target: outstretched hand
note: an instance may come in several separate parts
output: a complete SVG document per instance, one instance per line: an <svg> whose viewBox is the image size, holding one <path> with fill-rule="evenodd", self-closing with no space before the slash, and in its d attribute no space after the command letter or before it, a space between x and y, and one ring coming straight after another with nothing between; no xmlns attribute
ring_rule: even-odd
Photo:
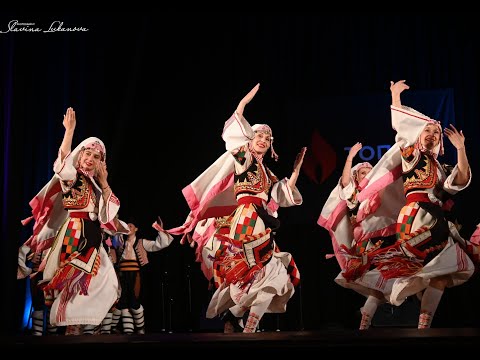
<svg viewBox="0 0 480 360"><path fill-rule="evenodd" d="M302 147L302 148L298 154L297 155L294 163L293 172L299 172L303 163L304 158L307 148L308 147Z"/></svg>
<svg viewBox="0 0 480 360"><path fill-rule="evenodd" d="M72 107L69 107L66 112L66 113L63 118L63 124L66 130L74 130L76 125L76 121L75 112Z"/></svg>
<svg viewBox="0 0 480 360"><path fill-rule="evenodd" d="M160 217L161 216L157 216L157 220L152 224L152 227L158 231L159 232L160 232L164 231L163 226L163 222Z"/></svg>
<svg viewBox="0 0 480 360"><path fill-rule="evenodd" d="M401 80L394 83L393 81L390 81L390 89L392 96L399 96L404 90L409 89L409 87L406 83L406 80Z"/></svg>
<svg viewBox="0 0 480 360"><path fill-rule="evenodd" d="M445 128L444 131L445 134L448 138L450 142L454 145L457 150L461 149L465 147L464 143L465 141L465 137L462 130L458 131L454 126L455 125L449 124L450 128Z"/></svg>
<svg viewBox="0 0 480 360"><path fill-rule="evenodd" d="M258 83L254 88L249 91L239 103L236 110L239 115L243 115L243 112L246 105L251 101L258 91L260 86L260 83Z"/></svg>
<svg viewBox="0 0 480 360"><path fill-rule="evenodd" d="M357 154L363 146L362 143L358 142L350 148L349 153L347 157L347 159L352 160Z"/></svg>
<svg viewBox="0 0 480 360"><path fill-rule="evenodd" d="M298 153L294 162L293 170L291 176L288 180L288 185L291 189L295 188L296 183L300 173L300 170L302 166L305 154L307 149L306 147L302 147L302 148L299 153Z"/></svg>

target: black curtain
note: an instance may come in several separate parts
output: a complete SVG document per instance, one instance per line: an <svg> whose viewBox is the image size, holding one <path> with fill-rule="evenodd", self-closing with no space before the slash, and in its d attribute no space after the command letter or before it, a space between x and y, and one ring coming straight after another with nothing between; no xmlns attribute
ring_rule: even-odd
<svg viewBox="0 0 480 360"><path fill-rule="evenodd" d="M423 93L449 93L451 118L440 119L444 124L453 123L465 132L468 155L474 176L471 186L458 196L465 217L464 234L471 234L478 220L475 213L466 211L479 196L476 175L479 149L478 94L478 28L467 13L445 14L289 14L148 12L144 13L58 13L54 14L18 13L2 14L0 18L1 79L2 169L2 265L4 294L2 298L5 320L2 330L9 334L21 331L25 282L15 280L17 249L28 237L31 229L20 225L20 220L30 216L28 202L53 175L52 167L63 135L62 117L67 107L72 105L78 115L74 144L89 136L99 136L106 143L110 185L121 202L120 218L135 216L146 236L154 239L155 232L150 225L160 214L167 228L180 225L189 211L180 191L224 151L221 134L224 122L234 111L239 100L257 83L261 83L260 91L246 109L245 116L252 123L267 122L273 129L280 162L271 165L278 176L288 176L296 154L301 146L310 146L314 132L327 128L337 161L330 174L330 183L341 170L345 147L361 140L355 126L361 123L362 134L378 144L393 142L393 135L381 130L389 121L389 80L406 79L411 88L405 95L422 108ZM317 201L307 201L301 209L291 208L280 214L282 222L278 243L295 256L304 281L292 300L285 315L265 317L265 327L288 329L315 329L333 325L356 328L355 315L364 300L360 296L333 283L339 267L332 261L324 261L324 255L330 251L328 236L315 222L331 187L328 182L320 183L303 173L297 185ZM210 329L215 322L203 318L210 294L192 249L179 245L177 241L168 248L151 256L151 262L145 270L143 299L149 329L156 332L169 327L175 331ZM480 319L472 309L478 280L475 276L463 286L447 290L438 313L437 324L452 326L478 325ZM366 98L374 116L359 117L356 106ZM335 118L332 106L351 107L351 112L342 111L343 117ZM443 108L441 101L433 108Z"/></svg>

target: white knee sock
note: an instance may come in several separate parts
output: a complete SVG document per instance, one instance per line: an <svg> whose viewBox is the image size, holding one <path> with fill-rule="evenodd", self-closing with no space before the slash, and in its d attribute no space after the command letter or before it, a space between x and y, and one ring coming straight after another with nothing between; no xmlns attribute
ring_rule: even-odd
<svg viewBox="0 0 480 360"><path fill-rule="evenodd" d="M244 329L243 333L251 333L255 332L261 319L270 305L270 301L266 301L262 303L251 307Z"/></svg>
<svg viewBox="0 0 480 360"><path fill-rule="evenodd" d="M422 297L421 304L421 308L418 325L418 329L430 328L433 317L438 306L444 291L430 286L425 289Z"/></svg>
<svg viewBox="0 0 480 360"><path fill-rule="evenodd" d="M371 321L378 307L378 305L383 304L384 300L371 295L369 295L364 305L360 310L362 315L362 317L359 329L361 330L365 330L369 328L371 323Z"/></svg>

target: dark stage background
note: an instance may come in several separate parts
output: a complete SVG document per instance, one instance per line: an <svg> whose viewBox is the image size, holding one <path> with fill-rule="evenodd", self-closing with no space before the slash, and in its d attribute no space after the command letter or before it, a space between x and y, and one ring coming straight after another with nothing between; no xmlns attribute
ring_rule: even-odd
<svg viewBox="0 0 480 360"><path fill-rule="evenodd" d="M225 151L221 135L223 125L243 96L259 81L260 91L244 112L250 123L266 122L273 127L279 162L269 164L278 177L289 176L295 156L302 146L308 147L303 173L297 184L304 197L303 206L279 210L282 226L277 236L280 248L293 254L301 272L302 282L283 315L266 315L261 325L267 330L313 330L330 327L355 329L358 325L358 310L364 298L332 282L340 269L334 259L324 260L332 250L328 233L316 224L322 205L341 174L348 147L360 140L365 146L362 159L373 162L395 141L390 124L389 80L406 79L411 88L402 98L403 103L447 124L452 123L464 131L473 177L472 185L457 197L458 211L463 223L462 234L469 237L479 220L476 208L480 190L477 179L480 136L479 124L478 27L468 14L376 14L323 14L153 13L59 14L10 13L0 15L0 82L2 138L2 177L1 244L3 333L23 333L26 280L15 280L18 246L29 237L31 228L21 226L20 220L30 216L28 202L53 175L52 166L63 136L62 116L69 105L76 109L77 125L73 146L88 136L98 136L106 143L109 183L121 201L120 218L136 217L144 237L153 239L156 233L150 226L159 214L168 228L180 225L189 211L180 191ZM178 244L178 239L169 248L149 255L150 263L143 271L143 298L148 332L220 331L222 325L217 321L203 318L211 293L190 248ZM446 290L432 327L479 326L477 274L464 285ZM50 32L8 31L11 20L44 30L63 21L62 28L83 27L89 31L60 31ZM405 324L414 311L404 315L396 308L397 315L391 325ZM447 162L455 163L455 151L446 140Z"/></svg>

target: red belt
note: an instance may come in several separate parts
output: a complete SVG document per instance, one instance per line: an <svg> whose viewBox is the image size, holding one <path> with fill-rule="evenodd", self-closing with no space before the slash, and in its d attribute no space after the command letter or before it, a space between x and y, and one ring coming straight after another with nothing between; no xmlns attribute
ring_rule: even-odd
<svg viewBox="0 0 480 360"><path fill-rule="evenodd" d="M264 200L258 197L250 196L246 196L239 198L237 201L239 205L252 203L258 206L262 206L262 208L264 204Z"/></svg>
<svg viewBox="0 0 480 360"><path fill-rule="evenodd" d="M434 202L429 198L427 193L414 193L407 195L406 199L407 201L407 203L414 202L427 202L432 203L438 205L440 205L440 202Z"/></svg>
<svg viewBox="0 0 480 360"><path fill-rule="evenodd" d="M81 218L85 219L90 220L89 213L90 212L70 212L69 215L69 217L74 218Z"/></svg>

